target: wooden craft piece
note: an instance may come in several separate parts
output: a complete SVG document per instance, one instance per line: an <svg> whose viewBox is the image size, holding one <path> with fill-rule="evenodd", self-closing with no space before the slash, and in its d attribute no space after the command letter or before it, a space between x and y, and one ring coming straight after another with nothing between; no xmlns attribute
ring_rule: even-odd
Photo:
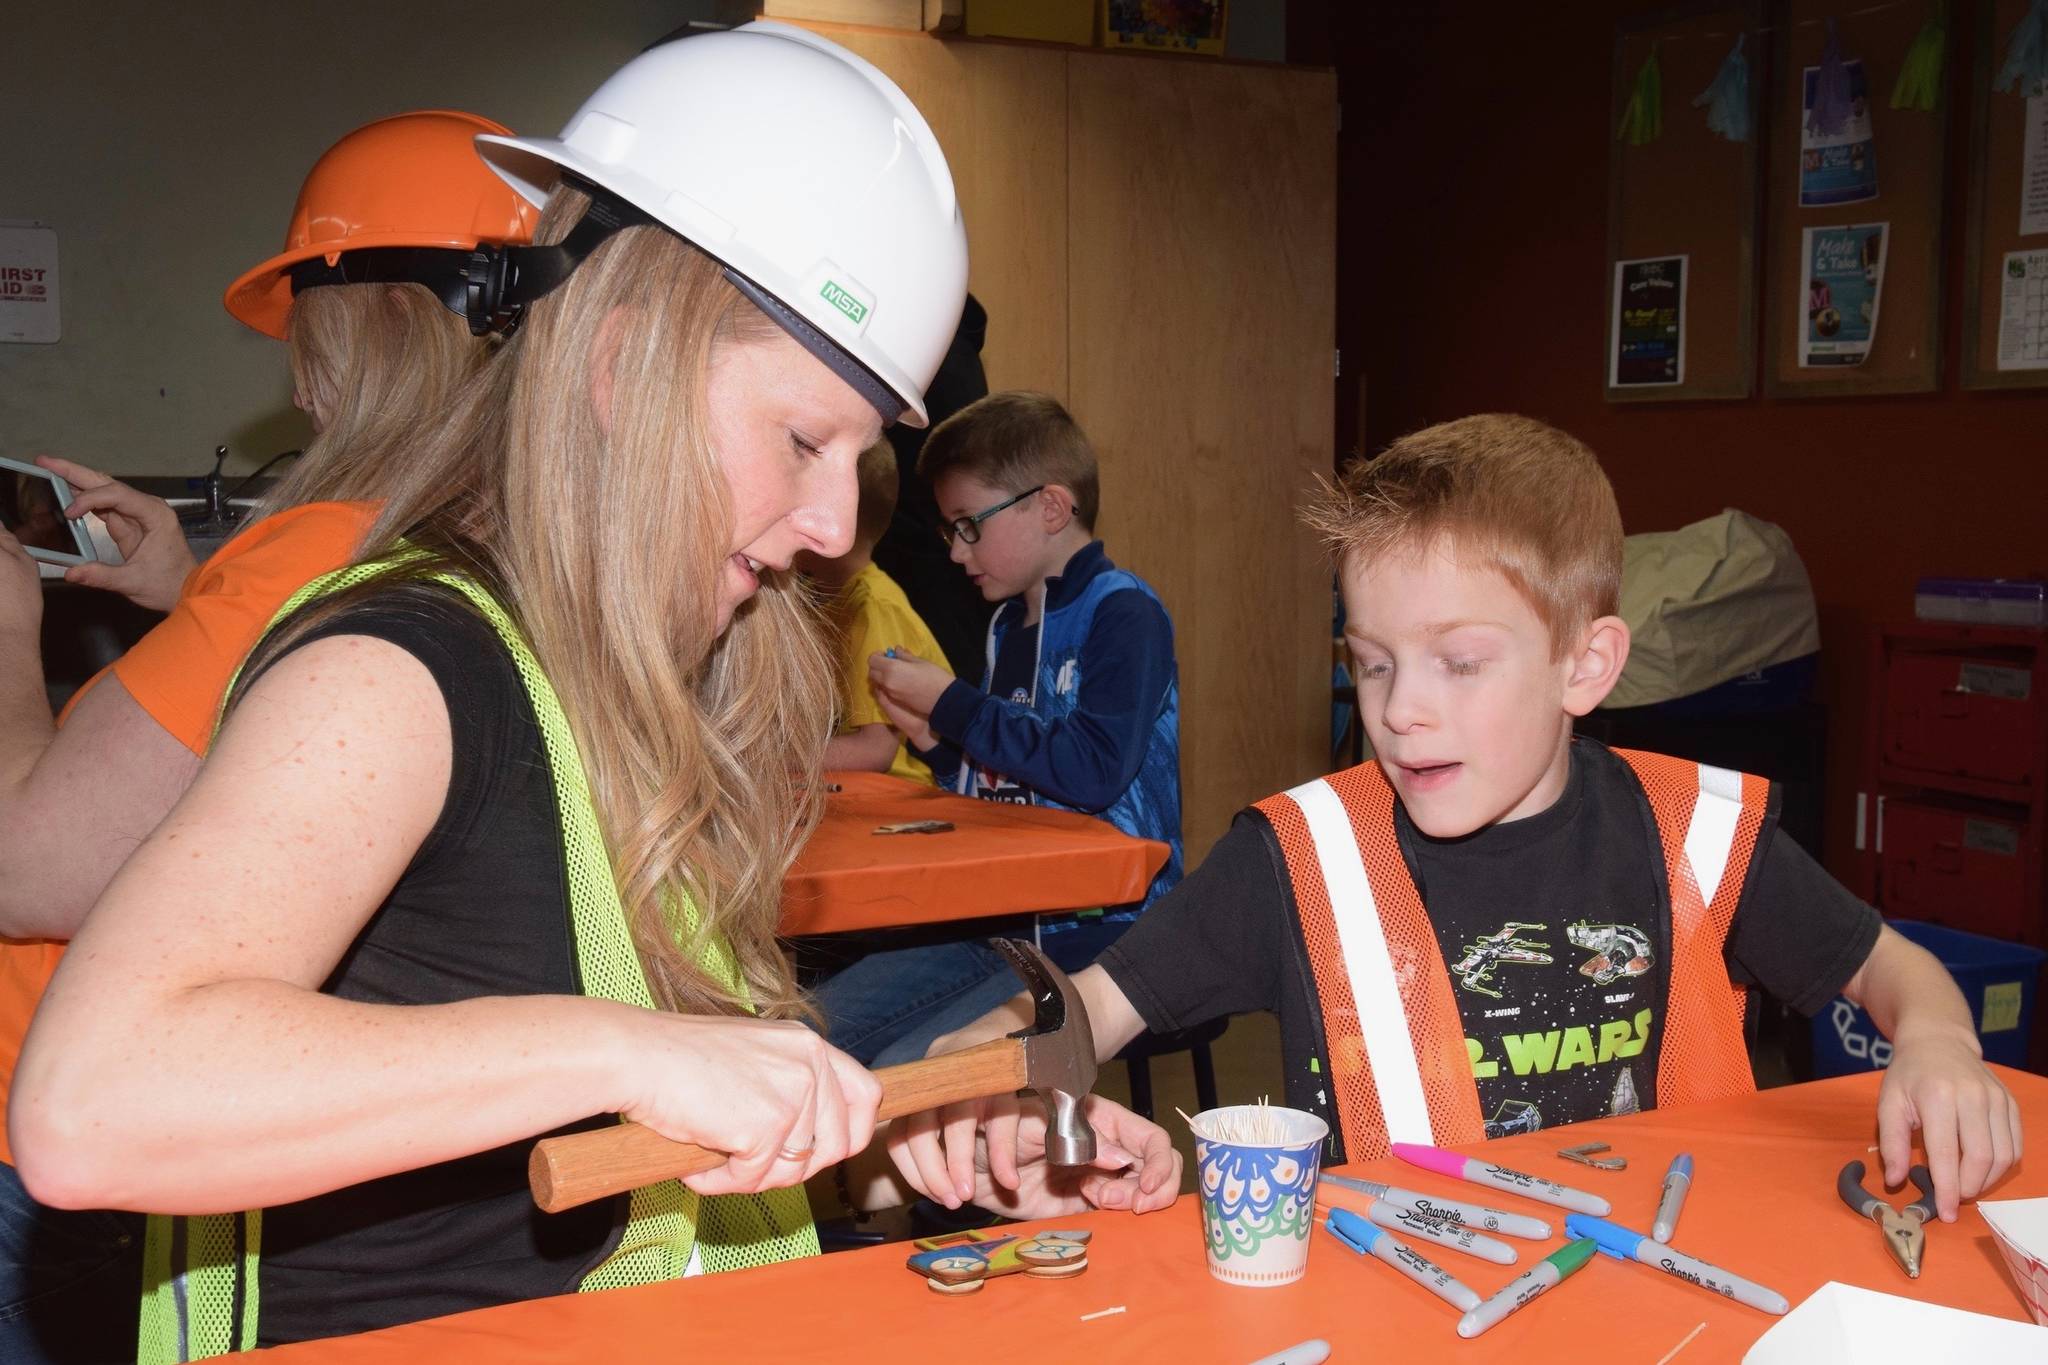
<svg viewBox="0 0 2048 1365"><path fill-rule="evenodd" d="M1045 1232L1028 1239L1017 1248L1016 1257L1033 1271L1058 1270L1085 1264L1088 1250L1086 1239L1059 1232Z"/></svg>
<svg viewBox="0 0 2048 1365"><path fill-rule="evenodd" d="M1085 1271L1091 1230L1047 1230L1025 1238L985 1228L918 1240L912 1244L919 1249L908 1258L906 1267L923 1276L933 1291L959 1295L976 1291L988 1280L1020 1272L1041 1278L1066 1278Z"/></svg>
<svg viewBox="0 0 2048 1365"><path fill-rule="evenodd" d="M971 1247L956 1247L915 1254L909 1258L908 1265L914 1271L925 1276L929 1287L938 1293L963 1294L979 1291L989 1274L990 1264L987 1256Z"/></svg>

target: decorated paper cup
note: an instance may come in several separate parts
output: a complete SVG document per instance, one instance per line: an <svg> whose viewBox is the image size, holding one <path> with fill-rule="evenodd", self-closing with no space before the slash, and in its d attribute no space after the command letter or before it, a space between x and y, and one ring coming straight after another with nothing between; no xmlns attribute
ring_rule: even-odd
<svg viewBox="0 0 2048 1365"><path fill-rule="evenodd" d="M1207 1110L1192 1119L1207 1264L1213 1276L1227 1283L1251 1287L1272 1287L1295 1282L1305 1273L1322 1145L1328 1134L1327 1124L1312 1114L1285 1108L1246 1105ZM1274 1137L1277 1141L1233 1141L1243 1136Z"/></svg>

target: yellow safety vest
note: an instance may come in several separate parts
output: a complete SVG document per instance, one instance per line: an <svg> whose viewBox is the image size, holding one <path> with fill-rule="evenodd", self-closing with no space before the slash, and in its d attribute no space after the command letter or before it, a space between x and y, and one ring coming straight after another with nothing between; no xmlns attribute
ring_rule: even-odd
<svg viewBox="0 0 2048 1365"><path fill-rule="evenodd" d="M559 700L515 623L491 595L465 576L443 572L432 579L460 592L493 627L517 667L544 741L561 827L577 965L584 995L654 1009L626 919L577 747ZM255 1347L258 1335L262 1209L195 1217L150 1216L145 1243L138 1361L143 1365L190 1361ZM682 1278L695 1256L700 1271L714 1274L818 1253L808 1200L801 1186L754 1195L702 1199L677 1180L635 1189L620 1244L579 1286L585 1292ZM307 584L283 606L272 626L306 602L368 582L399 562L396 558L340 570ZM709 938L698 963L735 994L745 994L735 959L723 936ZM686 934L695 928L698 912L685 896L679 918Z"/></svg>

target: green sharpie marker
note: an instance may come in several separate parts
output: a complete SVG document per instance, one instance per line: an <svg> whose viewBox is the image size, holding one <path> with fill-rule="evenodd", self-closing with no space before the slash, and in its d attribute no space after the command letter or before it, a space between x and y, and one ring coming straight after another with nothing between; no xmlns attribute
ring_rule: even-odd
<svg viewBox="0 0 2048 1365"><path fill-rule="evenodd" d="M1465 1313L1457 1324L1458 1336L1468 1339L1477 1337L1535 1298L1557 1285L1584 1266L1598 1248L1594 1238L1586 1237L1571 1242L1545 1257L1489 1298Z"/></svg>

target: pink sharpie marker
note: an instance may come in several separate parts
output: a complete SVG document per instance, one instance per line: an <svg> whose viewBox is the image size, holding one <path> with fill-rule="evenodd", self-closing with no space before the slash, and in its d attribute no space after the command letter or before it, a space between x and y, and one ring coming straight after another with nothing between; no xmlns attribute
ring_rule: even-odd
<svg viewBox="0 0 2048 1365"><path fill-rule="evenodd" d="M1612 1210L1609 1201L1601 1197L1525 1173L1426 1145L1397 1142L1390 1144L1393 1154L1408 1163L1442 1175L1517 1194L1576 1212L1604 1216Z"/></svg>

